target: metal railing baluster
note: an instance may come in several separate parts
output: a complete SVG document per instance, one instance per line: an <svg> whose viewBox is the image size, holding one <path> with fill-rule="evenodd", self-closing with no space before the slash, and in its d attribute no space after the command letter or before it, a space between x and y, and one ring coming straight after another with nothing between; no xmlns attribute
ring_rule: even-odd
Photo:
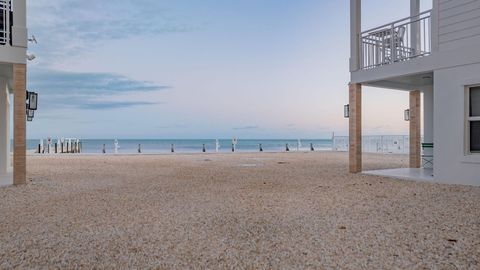
<svg viewBox="0 0 480 270"><path fill-rule="evenodd" d="M406 60L417 57L429 55L431 51L431 10L420 13L419 15L406 18L366 31L362 32L359 37L360 46L359 57L362 69L369 69L384 65ZM415 30L418 32L411 33Z"/></svg>

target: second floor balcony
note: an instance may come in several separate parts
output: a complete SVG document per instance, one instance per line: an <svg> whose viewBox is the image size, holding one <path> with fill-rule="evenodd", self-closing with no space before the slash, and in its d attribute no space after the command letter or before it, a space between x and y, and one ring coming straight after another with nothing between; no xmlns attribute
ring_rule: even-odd
<svg viewBox="0 0 480 270"><path fill-rule="evenodd" d="M360 33L359 42L359 64L361 69L370 69L399 62L430 55L432 46L431 21L431 9L415 16L409 17L368 30Z"/></svg>

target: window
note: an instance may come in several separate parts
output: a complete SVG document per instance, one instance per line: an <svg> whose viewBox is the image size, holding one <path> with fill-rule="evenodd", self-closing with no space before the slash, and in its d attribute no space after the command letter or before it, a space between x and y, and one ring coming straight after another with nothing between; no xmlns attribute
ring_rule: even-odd
<svg viewBox="0 0 480 270"><path fill-rule="evenodd" d="M468 98L468 116L467 127L468 131L467 133L468 141L467 139L468 145L468 149L469 153L480 153L480 86L476 86L474 87L470 87L467 94Z"/></svg>

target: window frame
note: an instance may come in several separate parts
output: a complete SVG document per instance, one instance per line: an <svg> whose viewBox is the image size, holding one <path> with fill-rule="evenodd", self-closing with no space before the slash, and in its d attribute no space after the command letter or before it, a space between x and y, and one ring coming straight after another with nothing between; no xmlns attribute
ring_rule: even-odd
<svg viewBox="0 0 480 270"><path fill-rule="evenodd" d="M474 85L470 85L465 87L465 141L465 154L470 156L474 155L476 156L480 156L480 151L471 151L471 140L470 136L471 130L470 131L471 126L471 122L480 122L480 116L470 116L470 103L471 89L474 88L479 88L480 84L476 84Z"/></svg>

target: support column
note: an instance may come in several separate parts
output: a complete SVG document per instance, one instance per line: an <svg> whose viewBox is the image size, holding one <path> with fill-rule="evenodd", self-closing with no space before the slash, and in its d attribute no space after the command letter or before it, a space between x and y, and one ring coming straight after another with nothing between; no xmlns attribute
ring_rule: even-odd
<svg viewBox="0 0 480 270"><path fill-rule="evenodd" d="M434 97L433 86L430 86L423 91L423 108L424 122L423 120L424 126L424 142L427 143L433 143L434 141L434 124L433 126L434 120Z"/></svg>
<svg viewBox="0 0 480 270"><path fill-rule="evenodd" d="M349 169L350 173L358 173L362 171L362 127L361 122L362 118L361 109L362 102L361 97L361 84L349 84L349 110L350 108L349 117Z"/></svg>
<svg viewBox="0 0 480 270"><path fill-rule="evenodd" d="M361 0L350 0L350 51L351 49L350 58L350 70L351 72L359 70L361 65L360 56L360 44L361 22Z"/></svg>
<svg viewBox="0 0 480 270"><path fill-rule="evenodd" d="M424 141L426 143L434 143L434 97L433 86L428 86L423 92L423 123L424 131L423 129ZM433 156L433 148L423 148L423 154L429 156ZM433 168L433 162L422 162L425 169L426 168Z"/></svg>
<svg viewBox="0 0 480 270"><path fill-rule="evenodd" d="M14 185L26 184L26 64L13 64L13 77L14 99L14 159L13 161L14 167L13 171Z"/></svg>
<svg viewBox="0 0 480 270"><path fill-rule="evenodd" d="M0 139L0 175L4 175L7 174L8 168L10 164L9 163L10 150L9 143L10 145L9 136L9 109L10 109L9 105L9 101L7 89L7 82L6 78L0 78Z"/></svg>
<svg viewBox="0 0 480 270"><path fill-rule="evenodd" d="M421 151L420 147L421 141L421 115L420 108L421 110L420 104L421 100L420 99L420 91L416 90L410 92L410 152L409 163L411 168L421 168Z"/></svg>
<svg viewBox="0 0 480 270"><path fill-rule="evenodd" d="M421 49L421 27L420 22L414 22L411 26L410 36L411 42L411 46L414 50L414 55L418 55L420 53ZM420 0L410 0L410 11L411 21L415 21L419 19L418 15L420 14Z"/></svg>

